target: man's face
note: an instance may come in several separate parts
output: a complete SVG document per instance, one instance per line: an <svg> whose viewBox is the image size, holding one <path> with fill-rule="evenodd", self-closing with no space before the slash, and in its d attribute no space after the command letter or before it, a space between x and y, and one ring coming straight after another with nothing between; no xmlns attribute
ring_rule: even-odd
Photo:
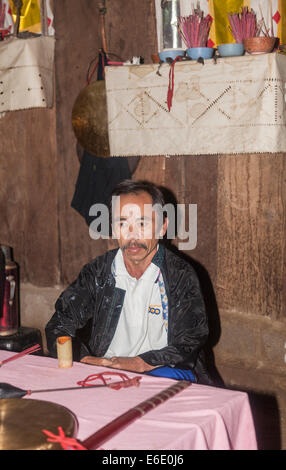
<svg viewBox="0 0 286 470"><path fill-rule="evenodd" d="M131 262L139 262L145 259L148 255L156 251L159 236L163 236L167 228L167 220L161 225L155 212L152 208L152 198L147 192L141 192L140 193L117 196L113 204L113 236L118 239L119 245L123 252L124 257Z"/></svg>

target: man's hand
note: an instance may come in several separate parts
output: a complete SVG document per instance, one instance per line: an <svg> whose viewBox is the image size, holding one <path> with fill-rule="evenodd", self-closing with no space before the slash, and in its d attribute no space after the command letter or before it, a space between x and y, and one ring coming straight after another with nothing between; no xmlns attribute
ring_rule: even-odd
<svg viewBox="0 0 286 470"><path fill-rule="evenodd" d="M80 362L93 365L100 366L111 367L111 361L112 360L101 357L90 356L86 356L82 358Z"/></svg>
<svg viewBox="0 0 286 470"><path fill-rule="evenodd" d="M111 368L141 373L152 370L154 367L149 365L142 359L138 356L134 357L112 357L111 359L94 357L92 356L85 356L81 361L81 362L94 365L100 366L111 367Z"/></svg>
<svg viewBox="0 0 286 470"><path fill-rule="evenodd" d="M111 363L112 363L111 367L118 369L119 369L141 373L152 370L154 367L146 363L143 359L138 356L134 357L112 357L111 359Z"/></svg>

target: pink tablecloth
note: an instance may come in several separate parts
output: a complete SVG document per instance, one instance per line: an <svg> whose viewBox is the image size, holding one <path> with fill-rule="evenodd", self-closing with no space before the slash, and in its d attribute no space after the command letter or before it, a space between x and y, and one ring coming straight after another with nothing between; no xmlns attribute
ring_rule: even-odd
<svg viewBox="0 0 286 470"><path fill-rule="evenodd" d="M247 393L194 384L176 395L131 424L104 444L102 448L106 450L190 450L194 449L207 450L257 450L255 431ZM65 406L76 415L78 422L78 430L77 439L82 441L115 418L176 382L174 380L143 375L139 387L124 388L117 391L108 388L44 393L35 393L24 398L50 401ZM76 386L78 381L85 379L88 375L110 370L105 368L76 363L69 369L59 369L57 359L29 355L7 363L0 368L0 382L6 382L26 390L34 390ZM6 351L0 351L0 361L14 354ZM141 375L127 372L128 377Z"/></svg>

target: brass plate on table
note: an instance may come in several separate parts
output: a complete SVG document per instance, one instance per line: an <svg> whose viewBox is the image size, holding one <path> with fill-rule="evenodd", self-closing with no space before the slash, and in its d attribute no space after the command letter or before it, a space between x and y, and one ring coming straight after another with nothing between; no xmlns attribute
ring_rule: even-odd
<svg viewBox="0 0 286 470"><path fill-rule="evenodd" d="M62 427L66 436L71 437L75 435L77 431L77 422L76 418L70 410L60 405L51 402L31 399L23 399L14 398L10 399L0 399L0 450L58 450L62 449L61 445L57 443L51 443L47 441L47 436L42 432L43 428L58 435L58 426Z"/></svg>

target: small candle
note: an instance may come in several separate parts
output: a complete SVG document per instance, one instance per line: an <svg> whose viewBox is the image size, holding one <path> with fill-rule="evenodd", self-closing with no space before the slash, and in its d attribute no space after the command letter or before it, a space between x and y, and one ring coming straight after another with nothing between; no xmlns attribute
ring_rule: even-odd
<svg viewBox="0 0 286 470"><path fill-rule="evenodd" d="M67 336L57 337L57 348L58 364L59 368L68 368L72 367L73 363L72 350L72 342L71 337Z"/></svg>

